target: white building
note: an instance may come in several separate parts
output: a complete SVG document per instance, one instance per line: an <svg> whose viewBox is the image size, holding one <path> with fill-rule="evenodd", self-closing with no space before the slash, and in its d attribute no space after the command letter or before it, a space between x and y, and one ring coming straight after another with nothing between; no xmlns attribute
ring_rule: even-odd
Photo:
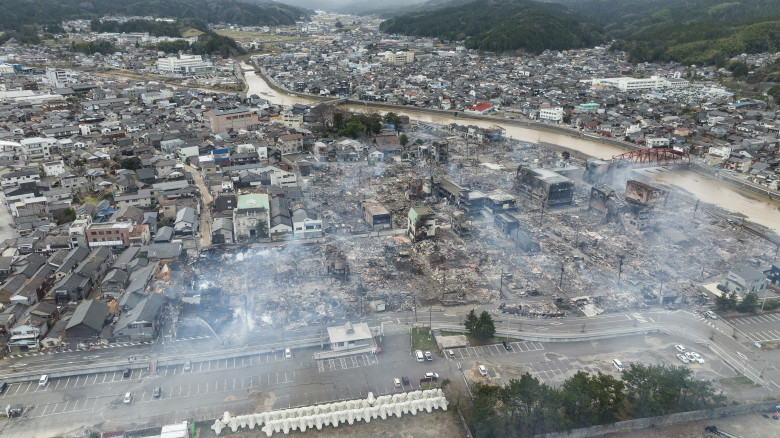
<svg viewBox="0 0 780 438"><path fill-rule="evenodd" d="M70 81L69 75L69 71L48 67L45 74L46 81L51 87L56 88L62 88L67 87Z"/></svg>
<svg viewBox="0 0 780 438"><path fill-rule="evenodd" d="M563 120L563 107L554 107L552 108L540 109L539 118L541 120L551 121L557 123L561 123Z"/></svg>
<svg viewBox="0 0 780 438"><path fill-rule="evenodd" d="M39 137L34 137L32 138L27 138L20 140L21 148L21 152L30 160L50 159L51 155L51 147L55 146L57 143L56 139Z"/></svg>
<svg viewBox="0 0 780 438"><path fill-rule="evenodd" d="M53 161L51 162L47 162L42 165L44 172L45 176L60 176L66 173L66 170L63 161Z"/></svg>
<svg viewBox="0 0 780 438"><path fill-rule="evenodd" d="M670 144L670 140L667 138L647 138L646 141L647 146L651 148L661 148L668 147Z"/></svg>
<svg viewBox="0 0 780 438"><path fill-rule="evenodd" d="M640 79L629 77L606 78L586 80L594 85L605 85L617 88L622 91L645 90L672 89L684 88L689 85L687 81L680 79L669 79L657 76L652 76L649 78L642 78Z"/></svg>
<svg viewBox="0 0 780 438"><path fill-rule="evenodd" d="M188 75L211 74L215 73L215 67L210 61L203 61L201 55L180 55L176 57L159 58L156 63L156 67L159 73L165 74Z"/></svg>
<svg viewBox="0 0 780 438"><path fill-rule="evenodd" d="M14 74L14 70L13 66L0 62L0 75Z"/></svg>

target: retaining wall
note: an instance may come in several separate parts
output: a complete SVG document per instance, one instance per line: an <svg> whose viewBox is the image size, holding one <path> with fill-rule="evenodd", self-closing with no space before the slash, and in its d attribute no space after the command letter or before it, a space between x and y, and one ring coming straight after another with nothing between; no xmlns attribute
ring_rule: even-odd
<svg viewBox="0 0 780 438"><path fill-rule="evenodd" d="M661 416L637 419L619 422L609 425L602 425L541 435L537 435L538 438L582 438L624 431L643 429L693 421L719 418L723 417L761 412L773 412L778 402L772 400L759 403L723 407L714 409L685 412Z"/></svg>

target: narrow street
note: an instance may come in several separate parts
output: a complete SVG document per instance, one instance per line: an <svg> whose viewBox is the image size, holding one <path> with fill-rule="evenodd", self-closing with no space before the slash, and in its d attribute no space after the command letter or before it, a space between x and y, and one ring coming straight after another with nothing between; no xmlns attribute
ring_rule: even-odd
<svg viewBox="0 0 780 438"><path fill-rule="evenodd" d="M191 173L196 184L200 192L203 203L200 217L201 217L200 231L201 235L200 244L201 249L208 248L211 244L210 236L211 234L210 226L211 222L210 210L210 206L213 201L213 198L210 193L204 182L200 171L186 164L184 164L185 169Z"/></svg>

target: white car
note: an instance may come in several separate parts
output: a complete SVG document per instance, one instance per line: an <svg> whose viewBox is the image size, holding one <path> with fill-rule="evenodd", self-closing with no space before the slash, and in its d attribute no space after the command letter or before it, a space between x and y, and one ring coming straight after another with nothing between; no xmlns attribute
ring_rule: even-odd
<svg viewBox="0 0 780 438"><path fill-rule="evenodd" d="M687 356L686 356L682 354L677 354L676 357L682 362L686 364L690 363L690 361Z"/></svg>
<svg viewBox="0 0 780 438"><path fill-rule="evenodd" d="M124 396L123 401L124 404L129 404L132 402L133 398L132 394L131 392L127 392Z"/></svg>
<svg viewBox="0 0 780 438"><path fill-rule="evenodd" d="M717 319L717 315L713 312L710 310L709 310L705 312L705 316L706 316L711 319Z"/></svg>
<svg viewBox="0 0 780 438"><path fill-rule="evenodd" d="M704 360L699 353L693 352L690 352L686 353L686 356L690 362L695 362L700 364L704 363Z"/></svg>
<svg viewBox="0 0 780 438"><path fill-rule="evenodd" d="M487 375L487 371L485 366L483 365L479 365L478 369L480 373L483 377L486 377Z"/></svg>
<svg viewBox="0 0 780 438"><path fill-rule="evenodd" d="M683 345L676 344L674 347L678 352L683 353L687 350L686 349Z"/></svg>
<svg viewBox="0 0 780 438"><path fill-rule="evenodd" d="M47 385L49 381L49 379L48 375L42 375L39 380L39 387L43 387Z"/></svg>
<svg viewBox="0 0 780 438"><path fill-rule="evenodd" d="M429 378L435 380L436 380L440 377L439 376L437 373L429 372L425 374L425 378Z"/></svg>

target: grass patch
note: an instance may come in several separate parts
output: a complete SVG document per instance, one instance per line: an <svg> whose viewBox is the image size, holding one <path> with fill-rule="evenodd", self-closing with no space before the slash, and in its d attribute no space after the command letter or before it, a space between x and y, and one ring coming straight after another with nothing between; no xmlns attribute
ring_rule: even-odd
<svg viewBox="0 0 780 438"><path fill-rule="evenodd" d="M97 205L99 202L97 198L89 197L85 197L87 198L83 198L82 201L84 203L92 204L93 205Z"/></svg>
<svg viewBox="0 0 780 438"><path fill-rule="evenodd" d="M754 382L750 379L745 376L735 376L737 377L732 377L719 379L719 381L722 385L732 387L738 387L753 386Z"/></svg>
<svg viewBox="0 0 780 438"><path fill-rule="evenodd" d="M194 28L188 28L182 32L182 37L186 38L191 37L195 37L199 36L204 33L203 32Z"/></svg>
<svg viewBox="0 0 780 438"><path fill-rule="evenodd" d="M462 335L466 336L470 346L481 346L497 344L501 344L507 338L501 337L491 337L487 338L474 335L467 333L445 331L441 331L442 336L447 336ZM508 341L511 342L515 342L522 341L521 339L509 338Z"/></svg>
<svg viewBox="0 0 780 438"><path fill-rule="evenodd" d="M418 328L412 328L412 341L411 350L413 351L417 350L430 351L434 351L438 349L438 347L433 337L429 332L428 327L422 327Z"/></svg>

